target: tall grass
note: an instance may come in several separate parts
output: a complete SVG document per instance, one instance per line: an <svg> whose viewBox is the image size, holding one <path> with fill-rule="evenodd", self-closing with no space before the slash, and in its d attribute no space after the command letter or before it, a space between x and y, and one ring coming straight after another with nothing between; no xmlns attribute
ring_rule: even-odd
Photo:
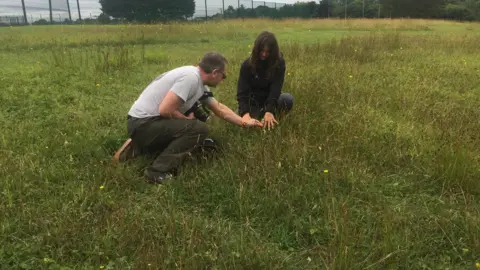
<svg viewBox="0 0 480 270"><path fill-rule="evenodd" d="M479 115L480 89L476 79L480 73L478 48L479 35L474 31L449 31L467 25L432 21L395 20L317 21L285 21L275 26L265 19L192 25L72 27L10 29L9 43L1 43L0 52L3 58L0 125L5 129L0 136L1 191L0 262L7 269L79 268L132 269L204 269L473 269L480 255ZM253 38L265 27L275 30L288 65L284 90L295 96L295 108L273 131L243 130L213 118L210 123L211 135L221 142L227 152L214 159L188 160L173 184L154 187L143 182L141 171L151 160L145 157L121 166L110 163L112 154L126 137L126 113L134 100L150 80L161 72L179 65L196 63L205 51L213 49L223 52L229 58L228 80L214 91L219 100L235 109L235 86L240 64L248 55ZM344 32L346 26L369 31L364 33ZM343 33L332 40L329 28ZM155 29L167 31L159 37Z"/></svg>

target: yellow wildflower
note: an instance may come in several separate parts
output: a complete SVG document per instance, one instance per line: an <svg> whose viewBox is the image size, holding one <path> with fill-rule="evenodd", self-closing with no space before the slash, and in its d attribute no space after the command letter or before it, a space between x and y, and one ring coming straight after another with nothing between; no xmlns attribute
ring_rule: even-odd
<svg viewBox="0 0 480 270"><path fill-rule="evenodd" d="M103 184L101 187L100 185L100 189L104 189L104 188Z"/></svg>

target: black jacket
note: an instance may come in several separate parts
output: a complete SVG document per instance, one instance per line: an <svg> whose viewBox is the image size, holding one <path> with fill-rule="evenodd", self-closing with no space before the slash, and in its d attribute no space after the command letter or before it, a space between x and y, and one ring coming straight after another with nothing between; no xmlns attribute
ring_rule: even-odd
<svg viewBox="0 0 480 270"><path fill-rule="evenodd" d="M277 69L270 79L271 80L266 79L266 69L259 70L254 74L251 69L249 63L249 59L247 59L242 63L239 75L237 90L237 99L239 106L239 114L242 116L250 111L250 106L254 106L264 108L266 112L270 112L273 113L275 108L283 86L286 67L283 57L280 58L280 63Z"/></svg>

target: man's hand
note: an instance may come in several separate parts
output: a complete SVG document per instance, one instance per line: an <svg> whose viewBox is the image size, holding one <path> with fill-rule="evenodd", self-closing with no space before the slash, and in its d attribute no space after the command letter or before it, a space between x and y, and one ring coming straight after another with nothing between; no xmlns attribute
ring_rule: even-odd
<svg viewBox="0 0 480 270"><path fill-rule="evenodd" d="M192 111L186 118L186 119L193 120L195 119L194 113Z"/></svg>
<svg viewBox="0 0 480 270"><path fill-rule="evenodd" d="M261 127L264 125L256 119L252 119L249 115L244 115L244 117L240 117L239 115L235 113L229 108L212 97L207 100L206 103L207 107L218 117L224 120L233 124L244 127L252 127L257 126Z"/></svg>
<svg viewBox="0 0 480 270"><path fill-rule="evenodd" d="M249 113L246 113L242 118L242 120L246 122L250 120L251 119L252 119Z"/></svg>
<svg viewBox="0 0 480 270"><path fill-rule="evenodd" d="M245 126L246 127L263 127L263 123L255 119L251 118L248 120L244 120Z"/></svg>
<svg viewBox="0 0 480 270"><path fill-rule="evenodd" d="M279 124L278 123L273 114L269 112L266 112L263 121L264 119L264 128L267 127L268 127L268 130L270 130L270 128L274 128L275 124Z"/></svg>

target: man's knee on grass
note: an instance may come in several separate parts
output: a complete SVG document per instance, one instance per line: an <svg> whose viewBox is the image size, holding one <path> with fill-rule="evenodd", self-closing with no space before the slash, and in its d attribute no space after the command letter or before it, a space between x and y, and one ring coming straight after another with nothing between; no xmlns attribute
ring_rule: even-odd
<svg viewBox="0 0 480 270"><path fill-rule="evenodd" d="M206 123L198 120L193 120L193 123L190 129L190 132L194 134L198 134L201 138L202 136L202 141L204 140L209 133L209 129Z"/></svg>

